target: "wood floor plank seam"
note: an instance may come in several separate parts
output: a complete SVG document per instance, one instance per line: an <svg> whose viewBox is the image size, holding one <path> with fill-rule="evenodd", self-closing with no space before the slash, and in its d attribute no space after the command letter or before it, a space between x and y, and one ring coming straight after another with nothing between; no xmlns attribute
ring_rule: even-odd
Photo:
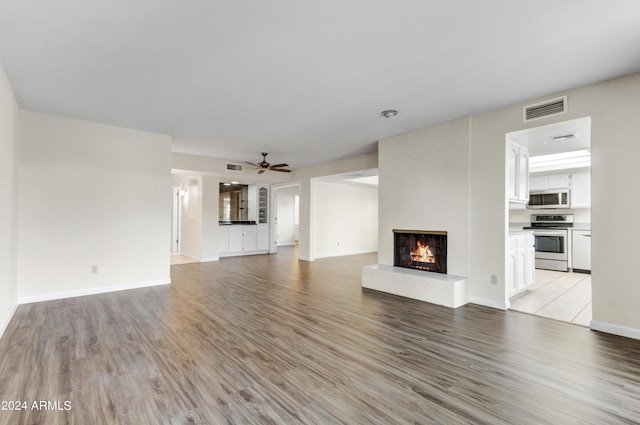
<svg viewBox="0 0 640 425"><path fill-rule="evenodd" d="M276 255L224 258L216 262L172 265L172 284L19 306L0 341L0 396L1 400L40 399L72 403L69 411L0 411L0 424L402 424L640 424L640 341L598 333L585 328L525 314L471 305L453 309L360 288L361 267L378 261L375 254L320 259L313 262L298 261L295 247L287 247Z"/></svg>

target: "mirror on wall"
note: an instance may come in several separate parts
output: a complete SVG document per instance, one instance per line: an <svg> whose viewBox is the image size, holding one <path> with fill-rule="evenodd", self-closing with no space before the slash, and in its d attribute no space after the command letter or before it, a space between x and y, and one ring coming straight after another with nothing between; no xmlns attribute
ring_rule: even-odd
<svg viewBox="0 0 640 425"><path fill-rule="evenodd" d="M224 183L220 183L219 188L219 220L224 221L244 221L248 220L248 185Z"/></svg>

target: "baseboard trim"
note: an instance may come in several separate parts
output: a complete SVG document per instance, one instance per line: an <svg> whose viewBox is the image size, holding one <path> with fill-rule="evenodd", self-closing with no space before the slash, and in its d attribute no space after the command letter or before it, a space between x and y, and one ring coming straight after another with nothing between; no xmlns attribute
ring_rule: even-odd
<svg viewBox="0 0 640 425"><path fill-rule="evenodd" d="M611 334L630 338L635 339L640 339L640 329L627 327L599 321L592 320L590 323L590 328L593 330Z"/></svg>
<svg viewBox="0 0 640 425"><path fill-rule="evenodd" d="M470 297L469 303L483 306L501 310L508 310L510 306L510 303L501 303L494 300L487 299L476 297Z"/></svg>
<svg viewBox="0 0 640 425"><path fill-rule="evenodd" d="M14 315L18 305L17 303L14 303L12 307L7 315L0 325L0 338L2 337L5 331Z"/></svg>
<svg viewBox="0 0 640 425"><path fill-rule="evenodd" d="M313 257L299 256L298 259L303 261L312 262L314 261L314 259Z"/></svg>
<svg viewBox="0 0 640 425"><path fill-rule="evenodd" d="M180 253L180 255L191 259L197 261L201 261L201 259L200 258L193 255L191 255L187 253Z"/></svg>
<svg viewBox="0 0 640 425"><path fill-rule="evenodd" d="M188 258L198 262L204 262L219 261L219 257L208 257L202 258L194 256L189 254L183 253L180 254L180 255Z"/></svg>
<svg viewBox="0 0 640 425"><path fill-rule="evenodd" d="M206 257L208 258L204 258L197 260L201 262L206 262L219 261L219 257Z"/></svg>
<svg viewBox="0 0 640 425"><path fill-rule="evenodd" d="M154 286L166 285L171 283L171 279L163 279L161 280L137 282L97 287L70 291L66 291L26 297L19 297L17 301L18 304L27 304L54 300L68 298L106 293L111 292L149 287Z"/></svg>

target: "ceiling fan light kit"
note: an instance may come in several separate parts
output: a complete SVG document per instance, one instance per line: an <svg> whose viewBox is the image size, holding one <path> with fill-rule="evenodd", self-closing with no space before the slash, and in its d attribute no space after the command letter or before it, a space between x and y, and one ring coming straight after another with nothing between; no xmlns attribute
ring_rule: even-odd
<svg viewBox="0 0 640 425"><path fill-rule="evenodd" d="M292 170L282 168L290 166L285 163L275 164L271 164L266 161L266 156L269 154L264 152L260 154L263 156L262 162L257 163L246 162L246 163L255 167L258 169L258 174L262 174L268 170L280 172L291 172Z"/></svg>

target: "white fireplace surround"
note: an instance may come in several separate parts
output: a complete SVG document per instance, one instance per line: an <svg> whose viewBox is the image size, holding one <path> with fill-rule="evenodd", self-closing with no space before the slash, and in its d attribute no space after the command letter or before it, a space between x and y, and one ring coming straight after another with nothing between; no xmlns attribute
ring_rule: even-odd
<svg viewBox="0 0 640 425"><path fill-rule="evenodd" d="M427 302L452 308L456 308L469 303L467 289L467 277L410 269L379 264L362 267L362 287Z"/></svg>

